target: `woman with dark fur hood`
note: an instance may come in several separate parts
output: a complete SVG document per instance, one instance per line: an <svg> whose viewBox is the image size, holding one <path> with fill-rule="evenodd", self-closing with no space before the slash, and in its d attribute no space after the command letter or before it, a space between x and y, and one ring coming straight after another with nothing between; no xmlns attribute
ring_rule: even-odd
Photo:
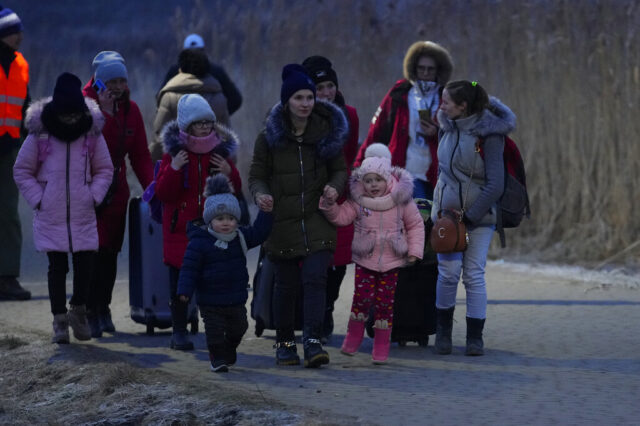
<svg viewBox="0 0 640 426"><path fill-rule="evenodd" d="M438 354L450 354L452 350L452 329L457 287L461 276L466 292L466 319L467 329L465 354L471 356L484 355L482 334L486 317L487 295L485 276L485 267L489 248L497 222L497 203L505 187L505 169L503 159L504 137L515 128L516 118L513 112L496 98L489 96L477 82L455 81L446 85L442 97L442 104L438 116L442 131L438 151L440 170L435 190L431 218L435 222L440 209L451 209L463 212L463 220L467 226L468 244L466 251L438 255L438 277L436 303L437 325L435 347ZM481 138L483 155L478 145Z"/></svg>
<svg viewBox="0 0 640 426"><path fill-rule="evenodd" d="M414 198L422 198L431 199L437 178L438 164L437 160L438 128L436 113L440 105L442 89L451 76L453 69L452 60L447 50L438 44L430 41L418 41L410 46L403 61L404 78L396 82L383 99L373 118L366 138L361 146L353 166L358 167L362 163L367 147L373 143L380 142L388 146L392 156L392 165L404 168L414 177Z"/></svg>
<svg viewBox="0 0 640 426"><path fill-rule="evenodd" d="M208 102L199 94L188 94L181 97L178 103L177 120L169 122L163 129L162 136L165 151L156 180L155 195L163 206L162 216L163 236L163 261L169 266L171 287L173 332L171 348L182 350L193 350L193 344L188 340L187 325L187 305L176 299L178 276L188 242L186 231L188 222L201 217L203 213L205 198L203 194L207 177L220 173L224 174L230 181L236 196L241 193L241 181L239 173L230 158L236 151L239 143L238 138L231 130L217 122L216 117Z"/></svg>
<svg viewBox="0 0 640 426"><path fill-rule="evenodd" d="M257 205L264 211L273 206L274 222L272 232L264 245L268 258L275 263L276 276L274 294L274 316L276 328L276 360L279 365L296 365L300 363L294 339L294 311L297 290L303 285L303 318L304 363L306 367L318 367L329 362L329 354L322 349L320 341L325 306L327 269L332 259L336 241L336 231L319 210L318 205L321 194L336 195L342 192L347 176L346 167L342 148L348 133L348 123L340 107L316 99L316 86L303 67L297 64L288 64L283 69L280 102L273 107L267 118L265 127L256 140L249 176L250 188Z"/></svg>

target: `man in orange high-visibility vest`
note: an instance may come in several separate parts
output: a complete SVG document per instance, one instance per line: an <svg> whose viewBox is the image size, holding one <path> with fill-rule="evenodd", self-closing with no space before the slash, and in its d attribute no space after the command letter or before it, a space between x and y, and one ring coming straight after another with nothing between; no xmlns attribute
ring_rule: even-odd
<svg viewBox="0 0 640 426"><path fill-rule="evenodd" d="M18 191L13 178L13 167L21 141L22 123L29 99L28 90L28 64L18 49L23 37L23 25L17 14L10 9L0 6L0 201L0 300L27 300L31 298L31 293L20 286L17 278L20 274L20 259L22 240L21 226L18 211Z"/></svg>

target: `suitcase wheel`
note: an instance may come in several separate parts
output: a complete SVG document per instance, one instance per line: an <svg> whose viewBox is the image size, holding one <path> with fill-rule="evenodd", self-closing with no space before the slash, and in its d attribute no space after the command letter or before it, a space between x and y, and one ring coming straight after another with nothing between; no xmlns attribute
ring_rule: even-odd
<svg viewBox="0 0 640 426"><path fill-rule="evenodd" d="M147 324L146 327L146 334L150 336L151 336L155 334L154 329L155 328L151 325Z"/></svg>
<svg viewBox="0 0 640 426"><path fill-rule="evenodd" d="M199 325L197 320L195 320L190 323L191 327L190 326L190 331L192 335L196 335L198 333Z"/></svg>
<svg viewBox="0 0 640 426"><path fill-rule="evenodd" d="M407 341L403 340L399 340L398 343L399 346L401 347L405 347L407 345Z"/></svg>
<svg viewBox="0 0 640 426"><path fill-rule="evenodd" d="M429 338L427 336L426 338L420 339L418 341L418 345L421 347L427 347L428 345Z"/></svg>

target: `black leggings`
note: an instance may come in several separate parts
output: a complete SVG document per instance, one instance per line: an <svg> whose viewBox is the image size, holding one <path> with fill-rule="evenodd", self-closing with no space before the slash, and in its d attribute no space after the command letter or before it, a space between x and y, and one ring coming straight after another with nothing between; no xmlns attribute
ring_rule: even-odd
<svg viewBox="0 0 640 426"><path fill-rule="evenodd" d="M118 251L100 248L95 257L94 264L94 271L92 275L91 283L88 290L87 301L87 306L88 310L93 312L106 311L111 303L112 295L117 273L117 261Z"/></svg>
<svg viewBox="0 0 640 426"><path fill-rule="evenodd" d="M63 314L67 312L66 303L66 276L69 271L68 256L67 252L46 252L49 260L48 279L48 287L51 306L51 310L54 315L59 314ZM73 273L73 293L70 301L70 305L85 305L87 301L87 294L89 283L91 279L94 259L96 251L81 251L72 253Z"/></svg>

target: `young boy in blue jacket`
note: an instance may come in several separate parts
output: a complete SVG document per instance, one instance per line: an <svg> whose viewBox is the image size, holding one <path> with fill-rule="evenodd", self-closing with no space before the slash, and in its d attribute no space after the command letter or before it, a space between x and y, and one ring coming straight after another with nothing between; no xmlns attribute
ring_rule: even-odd
<svg viewBox="0 0 640 426"><path fill-rule="evenodd" d="M228 372L228 367L236 363L236 349L248 327L247 314L245 306L248 296L248 288L249 277L246 265L246 251L263 243L270 233L272 224L272 214L260 211L252 227L237 227L241 214L239 203L232 193L227 178L220 174L207 178L203 219L190 222L187 229L187 234L189 239L178 281L178 294L181 301L186 302L192 297L194 292L205 326L205 331L212 371L217 372Z"/></svg>

